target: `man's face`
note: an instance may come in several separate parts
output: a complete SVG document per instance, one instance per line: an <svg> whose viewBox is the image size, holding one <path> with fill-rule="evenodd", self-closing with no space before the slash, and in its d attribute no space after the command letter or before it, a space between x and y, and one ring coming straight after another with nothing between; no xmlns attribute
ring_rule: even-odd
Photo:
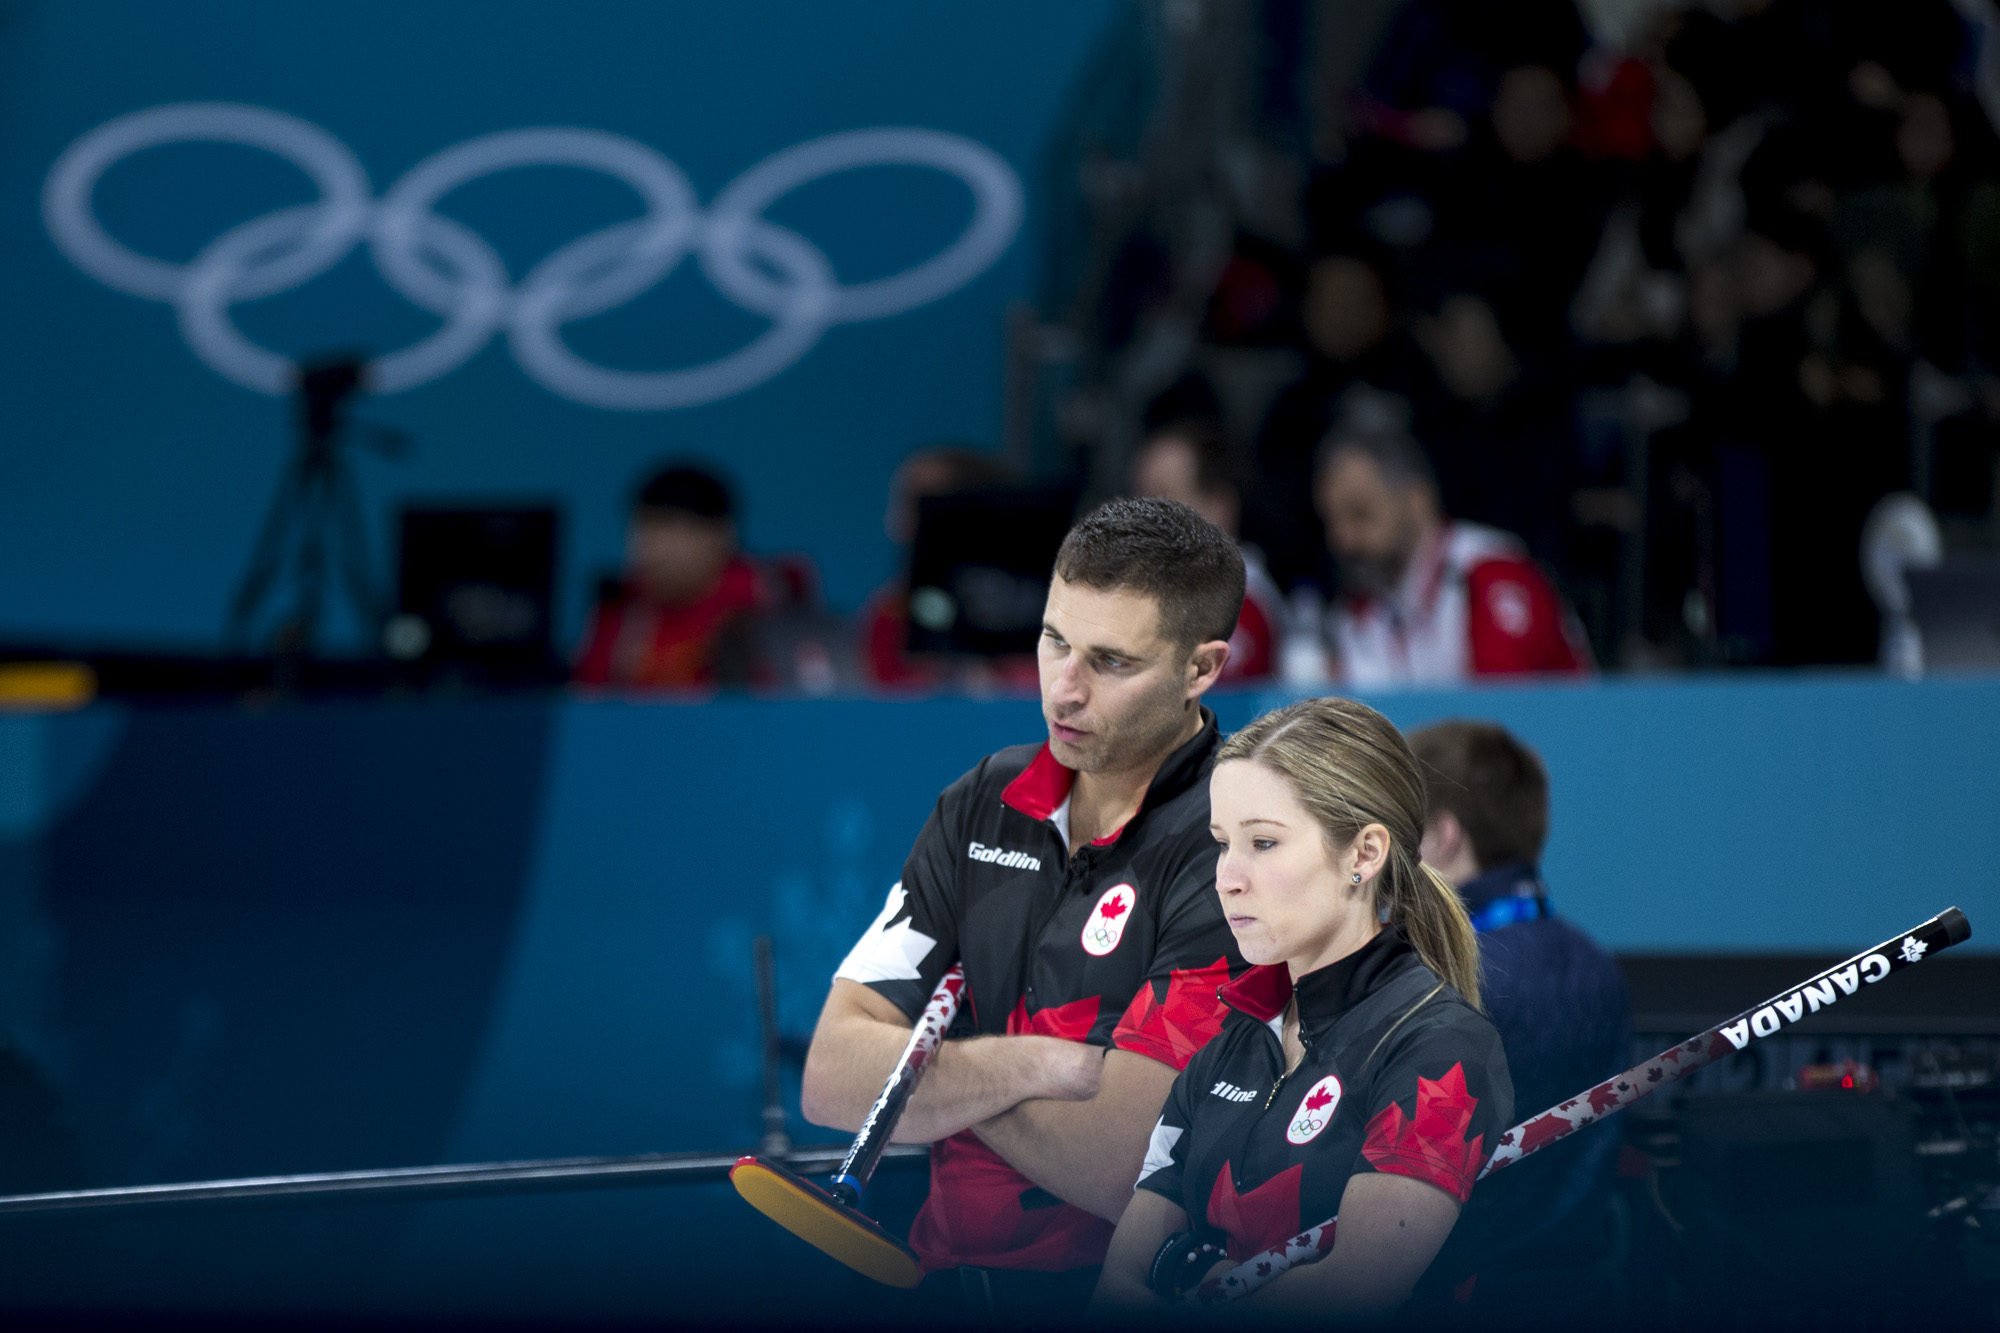
<svg viewBox="0 0 2000 1333"><path fill-rule="evenodd" d="M1379 594L1394 590L1436 519L1429 488L1421 483L1391 484L1373 459L1356 449L1336 451L1316 478L1315 499L1324 523L1328 548L1336 558L1344 584L1358 591Z"/></svg>
<svg viewBox="0 0 2000 1333"><path fill-rule="evenodd" d="M1491 114L1496 137L1507 155L1523 165L1544 161L1560 148L1570 132L1571 119L1566 92L1560 78L1546 66L1528 65L1508 69L1500 80Z"/></svg>
<svg viewBox="0 0 2000 1333"><path fill-rule="evenodd" d="M1350 360L1380 342L1389 332L1391 312L1381 277L1367 262L1350 255L1334 255L1317 260L1309 270L1304 306L1305 331L1317 350L1334 361Z"/></svg>
<svg viewBox="0 0 2000 1333"><path fill-rule="evenodd" d="M713 589L735 551L733 523L726 519L707 519L676 510L640 510L633 518L627 536L627 565L630 577L647 598L670 606L696 601Z"/></svg>
<svg viewBox="0 0 2000 1333"><path fill-rule="evenodd" d="M1519 363L1500 326L1497 314L1486 300L1470 293L1457 293L1443 302L1436 317L1421 322L1419 337L1449 391L1464 400L1478 402L1493 399L1519 376Z"/></svg>
<svg viewBox="0 0 2000 1333"><path fill-rule="evenodd" d="M1162 634L1158 605L1151 596L1128 590L1105 590L1067 582L1058 576L1052 580L1038 653L1042 702L1051 751L1059 762L1080 772L1115 772L1157 759L1173 744L1186 723L1191 681L1190 654Z"/></svg>

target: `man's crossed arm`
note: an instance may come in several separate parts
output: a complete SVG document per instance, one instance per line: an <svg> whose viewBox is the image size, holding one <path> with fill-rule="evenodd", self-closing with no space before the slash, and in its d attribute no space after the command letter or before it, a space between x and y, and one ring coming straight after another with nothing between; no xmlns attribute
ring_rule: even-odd
<svg viewBox="0 0 2000 1333"><path fill-rule="evenodd" d="M1143 1056L1051 1036L980 1036L944 1043L905 1111L893 1138L902 1142L932 1142L969 1128L1033 1183L1075 1205L1115 1222L1131 1198L1151 1130L1176 1073L1170 1066ZM834 1128L857 1131L908 1041L911 1022L892 1002L861 983L836 978L815 1032L806 1062L802 1101L807 1120Z"/></svg>

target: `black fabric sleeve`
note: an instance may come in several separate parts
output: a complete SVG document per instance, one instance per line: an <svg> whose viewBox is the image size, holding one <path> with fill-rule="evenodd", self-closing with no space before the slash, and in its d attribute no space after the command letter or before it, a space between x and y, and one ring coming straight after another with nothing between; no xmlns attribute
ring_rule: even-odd
<svg viewBox="0 0 2000 1333"><path fill-rule="evenodd" d="M1199 1094L1199 1085L1211 1062L1197 1058L1174 1080L1151 1137L1135 1188L1157 1193L1185 1211L1184 1177L1189 1145L1185 1136L1191 1123L1192 1103Z"/></svg>
<svg viewBox="0 0 2000 1333"><path fill-rule="evenodd" d="M981 769L976 769L945 790L921 830L904 865L901 879L890 888L884 907L833 975L865 984L892 1001L914 1024L944 973L959 956L958 935L959 922L955 851L963 842L957 835L958 818Z"/></svg>
<svg viewBox="0 0 2000 1333"><path fill-rule="evenodd" d="M1180 1070L1219 1032L1227 1010L1218 997L1217 989L1245 968L1215 892L1216 848L1205 828L1162 901L1162 915L1147 978L1132 997L1111 1037L1114 1048L1147 1056Z"/></svg>
<svg viewBox="0 0 2000 1333"><path fill-rule="evenodd" d="M1374 1171L1404 1175L1434 1185L1464 1204L1500 1135L1513 1124L1513 1090L1500 1040L1490 1021L1455 998L1391 1036L1379 1054L1369 1089L1367 1136L1352 1169L1355 1174Z"/></svg>

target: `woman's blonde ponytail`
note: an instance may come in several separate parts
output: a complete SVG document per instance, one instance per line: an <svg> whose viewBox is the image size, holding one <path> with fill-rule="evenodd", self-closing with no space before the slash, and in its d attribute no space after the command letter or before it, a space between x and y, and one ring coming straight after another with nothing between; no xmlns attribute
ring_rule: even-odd
<svg viewBox="0 0 2000 1333"><path fill-rule="evenodd" d="M1405 909L1399 916L1392 906L1391 919L1400 919L1406 934L1428 966L1475 1008L1483 1008L1480 986L1480 963L1476 933L1457 892L1434 868L1420 860L1416 884Z"/></svg>
<svg viewBox="0 0 2000 1333"><path fill-rule="evenodd" d="M1457 892L1436 870L1421 860L1419 849L1427 803L1422 773L1404 738L1386 718L1368 706L1339 697L1304 700L1258 718L1223 744L1216 762L1244 759L1258 761L1286 779L1301 803L1316 817L1331 849L1344 850L1367 824L1379 823L1390 832L1390 860L1375 880L1376 904L1387 920L1398 924L1425 964L1470 1004L1480 1007L1480 966L1476 934Z"/></svg>

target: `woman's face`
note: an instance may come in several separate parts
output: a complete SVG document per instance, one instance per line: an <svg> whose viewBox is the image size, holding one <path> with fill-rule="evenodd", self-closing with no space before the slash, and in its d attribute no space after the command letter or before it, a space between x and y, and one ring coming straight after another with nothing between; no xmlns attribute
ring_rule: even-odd
<svg viewBox="0 0 2000 1333"><path fill-rule="evenodd" d="M1295 977L1352 953L1380 930L1373 911L1373 879L1387 855L1387 836L1381 825L1369 825L1342 854L1330 853L1319 824L1298 800L1286 778L1253 760L1234 760L1218 765L1211 778L1211 830L1221 847L1216 885L1228 923L1247 962L1262 965L1288 962ZM1351 882L1357 870L1365 876L1362 885Z"/></svg>

